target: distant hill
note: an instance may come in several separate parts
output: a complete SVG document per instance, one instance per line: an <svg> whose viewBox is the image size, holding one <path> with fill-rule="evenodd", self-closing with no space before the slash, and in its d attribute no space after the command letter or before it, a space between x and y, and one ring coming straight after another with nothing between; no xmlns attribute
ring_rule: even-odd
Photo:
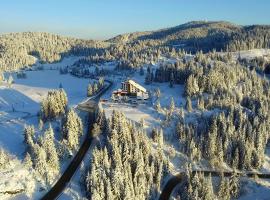
<svg viewBox="0 0 270 200"><path fill-rule="evenodd" d="M198 50L209 51L213 49L219 50L223 49L224 51L227 47L233 50L238 50L244 48L244 43L253 41L252 47L256 48L258 47L262 47L268 48L270 45L270 26L255 25L249 26L241 26L233 24L228 22L222 21L213 22L199 21L195 21L187 23L181 25L170 28L163 29L155 31L142 32L138 32L120 35L113 38L107 41L114 43L125 43L144 42L148 41L155 42L160 45L172 46L176 48L182 48L188 51L194 52Z"/></svg>
<svg viewBox="0 0 270 200"><path fill-rule="evenodd" d="M173 27L155 31L137 32L119 35L106 41L85 40L61 36L49 33L29 32L4 34L0 36L0 70L14 70L34 64L37 58L42 62L53 62L58 61L65 56L70 55L91 56L98 60L98 58L103 58L103 60L115 60L122 58L128 59L132 58L132 62L136 62L138 55L134 54L136 52L142 52L139 56L143 57L142 54L146 48L167 47L178 49L182 49L194 53L201 50L204 52L212 51L214 48L218 51L225 50L233 51L254 49L255 48L270 48L270 26L266 25L239 26L228 22L220 21L215 22L197 21L187 23Z"/></svg>
<svg viewBox="0 0 270 200"><path fill-rule="evenodd" d="M35 63L36 58L43 62L52 62L59 61L63 57L70 54L89 55L93 49L95 50L103 46L103 42L100 42L92 40L85 40L67 37L62 36L48 33L36 32L24 32L20 33L15 33L5 34L0 36L0 69L7 70L14 70L22 67L31 65Z"/></svg>
<svg viewBox="0 0 270 200"><path fill-rule="evenodd" d="M228 22L211 22L197 21L193 21L181 25L169 28L157 30L158 31L138 32L125 34L117 36L109 40L111 42L133 42L137 40L148 40L150 39L155 40L159 40L170 41L178 39L184 39L200 37L205 37L209 35L208 31L213 32L217 32L230 33L240 29L241 27Z"/></svg>

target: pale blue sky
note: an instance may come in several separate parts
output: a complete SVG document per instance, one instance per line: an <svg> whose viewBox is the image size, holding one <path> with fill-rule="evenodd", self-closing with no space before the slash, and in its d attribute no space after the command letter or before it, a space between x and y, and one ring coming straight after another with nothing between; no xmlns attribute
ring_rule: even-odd
<svg viewBox="0 0 270 200"><path fill-rule="evenodd" d="M174 26L194 20L224 20L243 25L252 24L270 24L270 0L184 0L89 0L1 0L0 5L0 33L28 31L43 31L55 33L82 38L102 39L111 37L122 33L149 30L154 30Z"/></svg>

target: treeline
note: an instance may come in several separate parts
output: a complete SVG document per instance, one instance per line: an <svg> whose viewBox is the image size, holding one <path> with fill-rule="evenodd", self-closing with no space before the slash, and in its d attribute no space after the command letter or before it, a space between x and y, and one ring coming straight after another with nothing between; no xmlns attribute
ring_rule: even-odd
<svg viewBox="0 0 270 200"><path fill-rule="evenodd" d="M67 96L64 90L62 89L58 90L49 91L46 98L42 100L41 105L40 113L40 117L43 121L52 120L64 114L66 110L68 102Z"/></svg>
<svg viewBox="0 0 270 200"><path fill-rule="evenodd" d="M170 173L169 161L164 154L161 145L163 144L160 138L160 143L154 151L150 141L143 130L132 124L121 112L113 111L111 118L107 121L102 113L102 111L98 118L98 127L94 128L94 132L99 132L102 130L106 135L105 141L93 151L90 170L85 180L87 191L90 199L154 199L158 198L163 178Z"/></svg>
<svg viewBox="0 0 270 200"><path fill-rule="evenodd" d="M256 25L252 26L247 26L242 28L241 31L234 34L232 34L231 38L232 38L227 47L229 51L233 51L248 50L258 48L256 49L269 48L270 46L270 26L259 26Z"/></svg>
<svg viewBox="0 0 270 200"><path fill-rule="evenodd" d="M249 67L250 69L254 69L258 72L262 74L270 74L270 61L269 61L266 59L262 57L259 57L252 59L241 58L241 56L239 56L238 61L242 64Z"/></svg>
<svg viewBox="0 0 270 200"><path fill-rule="evenodd" d="M27 74L23 71L19 71L21 72L17 72L16 75L18 79L26 79L27 78Z"/></svg>
<svg viewBox="0 0 270 200"><path fill-rule="evenodd" d="M47 33L31 32L24 32L22 33L13 33L2 35L0 37L0 69L6 71L17 70L35 64L36 60L34 57L38 58L42 62L56 62L60 60L65 56L72 55L90 55L95 53L92 53L100 50L98 49L102 49L105 44L102 42L98 42L89 40L83 40L66 37L61 36Z"/></svg>

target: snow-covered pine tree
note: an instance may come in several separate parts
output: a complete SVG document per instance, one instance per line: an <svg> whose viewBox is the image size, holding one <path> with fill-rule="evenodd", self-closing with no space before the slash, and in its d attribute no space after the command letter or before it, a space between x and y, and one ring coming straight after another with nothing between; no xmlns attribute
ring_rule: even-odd
<svg viewBox="0 0 270 200"><path fill-rule="evenodd" d="M190 98L188 97L187 96L186 104L186 108L188 112L191 112L192 110L192 103Z"/></svg>
<svg viewBox="0 0 270 200"><path fill-rule="evenodd" d="M157 112L161 112L162 108L161 107L160 102L161 101L157 100L155 106L155 110L156 108Z"/></svg>
<svg viewBox="0 0 270 200"><path fill-rule="evenodd" d="M93 88L91 84L89 82L87 89L87 96L89 97L93 95Z"/></svg>
<svg viewBox="0 0 270 200"><path fill-rule="evenodd" d="M73 109L70 109L67 114L62 126L62 130L63 138L64 138L69 149L72 151L78 148L79 143L79 139L83 132L82 122L80 118L77 114Z"/></svg>
<svg viewBox="0 0 270 200"><path fill-rule="evenodd" d="M37 144L35 144L33 148L33 155L32 159L34 168L41 176L42 178L47 179L47 174L46 174L48 169L47 166L47 161L46 163L47 156L45 151L42 147Z"/></svg>
<svg viewBox="0 0 270 200"><path fill-rule="evenodd" d="M33 163L30 155L27 151L25 158L24 159L24 165L28 168L32 168L33 167Z"/></svg>
<svg viewBox="0 0 270 200"><path fill-rule="evenodd" d="M27 146L27 152L31 150L31 149L34 145L33 136L34 138L35 131L34 126L26 126L24 129L24 141Z"/></svg>
<svg viewBox="0 0 270 200"><path fill-rule="evenodd" d="M175 104L174 99L175 98L171 97L169 108L169 114L171 117L175 109Z"/></svg>
<svg viewBox="0 0 270 200"><path fill-rule="evenodd" d="M13 75L9 75L8 80L7 82L9 87L11 87L11 86L14 82L14 80L12 76Z"/></svg>
<svg viewBox="0 0 270 200"><path fill-rule="evenodd" d="M230 195L229 182L226 178L225 180L224 173L221 173L219 184L217 195L218 199L230 200Z"/></svg>
<svg viewBox="0 0 270 200"><path fill-rule="evenodd" d="M50 124L49 127L44 133L44 137L43 137L41 145L47 154L46 158L47 164L50 169L48 174L49 180L47 181L51 182L59 172L60 171L60 167L58 155L55 145L54 140L54 132Z"/></svg>

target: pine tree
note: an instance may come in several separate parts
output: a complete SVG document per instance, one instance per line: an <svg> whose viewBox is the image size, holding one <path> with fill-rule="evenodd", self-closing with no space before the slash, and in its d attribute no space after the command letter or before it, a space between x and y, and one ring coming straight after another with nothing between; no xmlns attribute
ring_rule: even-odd
<svg viewBox="0 0 270 200"><path fill-rule="evenodd" d="M95 82L94 81L92 92L93 90L93 94L94 93L98 92L98 84Z"/></svg>
<svg viewBox="0 0 270 200"><path fill-rule="evenodd" d="M187 96L192 97L192 96L197 94L199 92L199 88L197 80L194 76L195 75L190 75L187 80L185 86L185 92Z"/></svg>
<svg viewBox="0 0 270 200"><path fill-rule="evenodd" d="M2 71L1 70L0 68L0 85L4 80L4 75Z"/></svg>
<svg viewBox="0 0 270 200"><path fill-rule="evenodd" d="M47 165L46 161L47 157L46 159L46 153L44 149L37 144L35 144L33 150L33 165L35 170L44 178L46 178Z"/></svg>
<svg viewBox="0 0 270 200"><path fill-rule="evenodd" d="M161 109L160 101L158 99L155 106L155 110L156 108L157 112L161 112L162 108Z"/></svg>
<svg viewBox="0 0 270 200"><path fill-rule="evenodd" d="M234 171L231 177L230 178L229 182L230 186L230 193L233 198L237 199L239 196L239 177L235 171Z"/></svg>
<svg viewBox="0 0 270 200"><path fill-rule="evenodd" d="M51 176L49 181L51 181L55 175L56 174L58 174L60 169L59 163L59 159L58 156L54 142L54 132L50 124L49 127L44 133L44 137L41 144L42 148L44 149L47 154L47 156L46 160L48 165L51 169L50 171L52 175Z"/></svg>
<svg viewBox="0 0 270 200"><path fill-rule="evenodd" d="M144 118L141 118L139 123L140 125L140 127L144 128L145 126L145 122Z"/></svg>
<svg viewBox="0 0 270 200"><path fill-rule="evenodd" d="M230 200L231 199L230 197L229 182L228 180L224 178L224 174L222 173L221 173L219 186L217 195L218 199Z"/></svg>
<svg viewBox="0 0 270 200"><path fill-rule="evenodd" d="M197 103L197 107L198 109L203 111L205 108L204 98L202 97L200 98L198 98Z"/></svg>
<svg viewBox="0 0 270 200"><path fill-rule="evenodd" d="M87 96L89 97L93 95L93 89L91 84L88 84L87 91Z"/></svg>
<svg viewBox="0 0 270 200"><path fill-rule="evenodd" d="M155 91L155 96L156 94L157 99L159 99L161 95L161 92L159 88L158 87Z"/></svg>
<svg viewBox="0 0 270 200"><path fill-rule="evenodd" d="M13 75L9 75L8 81L7 82L9 87L11 87L11 86L14 82L14 80L12 76Z"/></svg>
<svg viewBox="0 0 270 200"><path fill-rule="evenodd" d="M215 199L214 197L214 193L213 188L211 174L210 176L205 178L203 190L204 197L202 198L205 199L213 200Z"/></svg>
<svg viewBox="0 0 270 200"><path fill-rule="evenodd" d="M180 122L182 122L183 123L185 118L185 114L184 109L182 106L180 107L179 116Z"/></svg>
<svg viewBox="0 0 270 200"><path fill-rule="evenodd" d="M171 116L173 113L175 109L175 106L174 99L175 98L171 97L169 109L169 115Z"/></svg>
<svg viewBox="0 0 270 200"><path fill-rule="evenodd" d="M34 143L33 138L35 133L34 126L26 126L24 130L24 142L28 145L27 147L28 149L32 147L33 147Z"/></svg>
<svg viewBox="0 0 270 200"><path fill-rule="evenodd" d="M188 112L191 112L192 110L192 103L190 98L188 97L187 96L186 104L186 108Z"/></svg>
<svg viewBox="0 0 270 200"><path fill-rule="evenodd" d="M83 131L82 122L78 115L77 114L73 109L70 109L67 114L66 118L64 121L62 129L63 137L66 141L68 148L73 151L74 150L78 148L79 142L79 137L82 135Z"/></svg>
<svg viewBox="0 0 270 200"><path fill-rule="evenodd" d="M101 131L100 125L99 125L96 123L94 123L92 131L92 136L95 136L93 137L100 135Z"/></svg>
<svg viewBox="0 0 270 200"><path fill-rule="evenodd" d="M32 160L30 155L27 151L25 158L24 159L24 163L27 168L32 168L33 166Z"/></svg>
<svg viewBox="0 0 270 200"><path fill-rule="evenodd" d="M43 129L44 123L42 119L40 118L39 117L39 122L38 126L40 131Z"/></svg>

